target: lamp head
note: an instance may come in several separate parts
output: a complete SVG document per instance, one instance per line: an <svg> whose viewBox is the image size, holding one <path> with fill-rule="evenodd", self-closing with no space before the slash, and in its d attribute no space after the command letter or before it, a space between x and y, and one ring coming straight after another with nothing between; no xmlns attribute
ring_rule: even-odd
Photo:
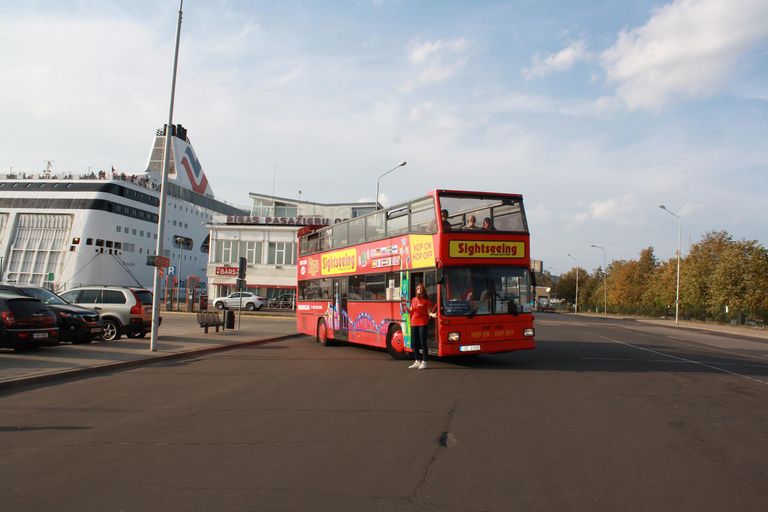
<svg viewBox="0 0 768 512"><path fill-rule="evenodd" d="M663 205L659 205L660 208L666 210L666 207Z"/></svg>

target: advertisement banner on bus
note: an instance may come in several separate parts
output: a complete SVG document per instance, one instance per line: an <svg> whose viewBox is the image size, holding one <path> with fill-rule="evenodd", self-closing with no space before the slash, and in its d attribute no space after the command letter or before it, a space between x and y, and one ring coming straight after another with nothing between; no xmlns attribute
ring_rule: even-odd
<svg viewBox="0 0 768 512"><path fill-rule="evenodd" d="M517 259L525 257L525 243L520 241L493 241L471 240L451 240L449 244L449 256L452 258L484 258L507 259Z"/></svg>
<svg viewBox="0 0 768 512"><path fill-rule="evenodd" d="M298 262L300 278L310 278L348 274L360 272L385 270L428 268L436 265L434 243L432 235L405 235L396 242L392 239L363 244L357 247L328 252L320 255L303 257Z"/></svg>

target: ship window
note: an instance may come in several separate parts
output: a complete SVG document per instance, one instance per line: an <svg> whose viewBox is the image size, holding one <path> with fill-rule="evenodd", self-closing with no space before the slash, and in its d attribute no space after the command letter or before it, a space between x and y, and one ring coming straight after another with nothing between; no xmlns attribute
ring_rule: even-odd
<svg viewBox="0 0 768 512"><path fill-rule="evenodd" d="M65 188L71 188L72 184L71 183L67 183Z"/></svg>
<svg viewBox="0 0 768 512"><path fill-rule="evenodd" d="M41 183L40 185L39 183L39 188L41 188L45 187L46 184L45 183Z"/></svg>
<svg viewBox="0 0 768 512"><path fill-rule="evenodd" d="M25 188L30 188L32 185L32 183L27 183L25 186Z"/></svg>
<svg viewBox="0 0 768 512"><path fill-rule="evenodd" d="M120 242L115 242L114 247L115 245L115 249L122 249L122 243Z"/></svg>
<svg viewBox="0 0 768 512"><path fill-rule="evenodd" d="M121 226L117 225L119 226L116 226L116 232L120 233L121 231Z"/></svg>
<svg viewBox="0 0 768 512"><path fill-rule="evenodd" d="M18 187L18 183L14 183L12 186L12 188L16 188Z"/></svg>
<svg viewBox="0 0 768 512"><path fill-rule="evenodd" d="M87 238L86 241L86 245L93 245L93 239L91 238Z"/></svg>
<svg viewBox="0 0 768 512"><path fill-rule="evenodd" d="M108 248L112 248L113 246L113 241L106 241L106 247Z"/></svg>
<svg viewBox="0 0 768 512"><path fill-rule="evenodd" d="M95 245L101 247L105 246L104 245L104 240L100 239L97 239Z"/></svg>

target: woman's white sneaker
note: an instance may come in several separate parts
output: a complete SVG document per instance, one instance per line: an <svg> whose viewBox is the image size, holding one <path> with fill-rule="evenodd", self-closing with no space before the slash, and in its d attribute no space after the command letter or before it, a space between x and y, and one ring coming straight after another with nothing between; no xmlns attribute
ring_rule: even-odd
<svg viewBox="0 0 768 512"><path fill-rule="evenodd" d="M428 362L424 361L419 365L418 369L422 370L427 369L427 363Z"/></svg>
<svg viewBox="0 0 768 512"><path fill-rule="evenodd" d="M422 362L417 360L413 364L409 366L409 370L410 369L420 368L423 363Z"/></svg>

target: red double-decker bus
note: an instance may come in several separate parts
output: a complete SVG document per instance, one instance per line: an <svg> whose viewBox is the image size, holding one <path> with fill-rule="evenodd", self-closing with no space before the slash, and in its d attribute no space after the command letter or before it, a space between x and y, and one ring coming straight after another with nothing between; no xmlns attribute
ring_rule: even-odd
<svg viewBox="0 0 768 512"><path fill-rule="evenodd" d="M419 283L424 285L433 304L437 304L437 317L430 320L428 350L429 356L452 356L466 354L497 353L534 348L533 309L535 286L530 270L530 240L522 196L509 194L437 190L423 197L317 230L306 228L299 236L297 327L300 332L314 336L322 344L345 342L385 348L394 358L409 358L411 353L409 316L402 312L401 303L409 301Z"/></svg>

